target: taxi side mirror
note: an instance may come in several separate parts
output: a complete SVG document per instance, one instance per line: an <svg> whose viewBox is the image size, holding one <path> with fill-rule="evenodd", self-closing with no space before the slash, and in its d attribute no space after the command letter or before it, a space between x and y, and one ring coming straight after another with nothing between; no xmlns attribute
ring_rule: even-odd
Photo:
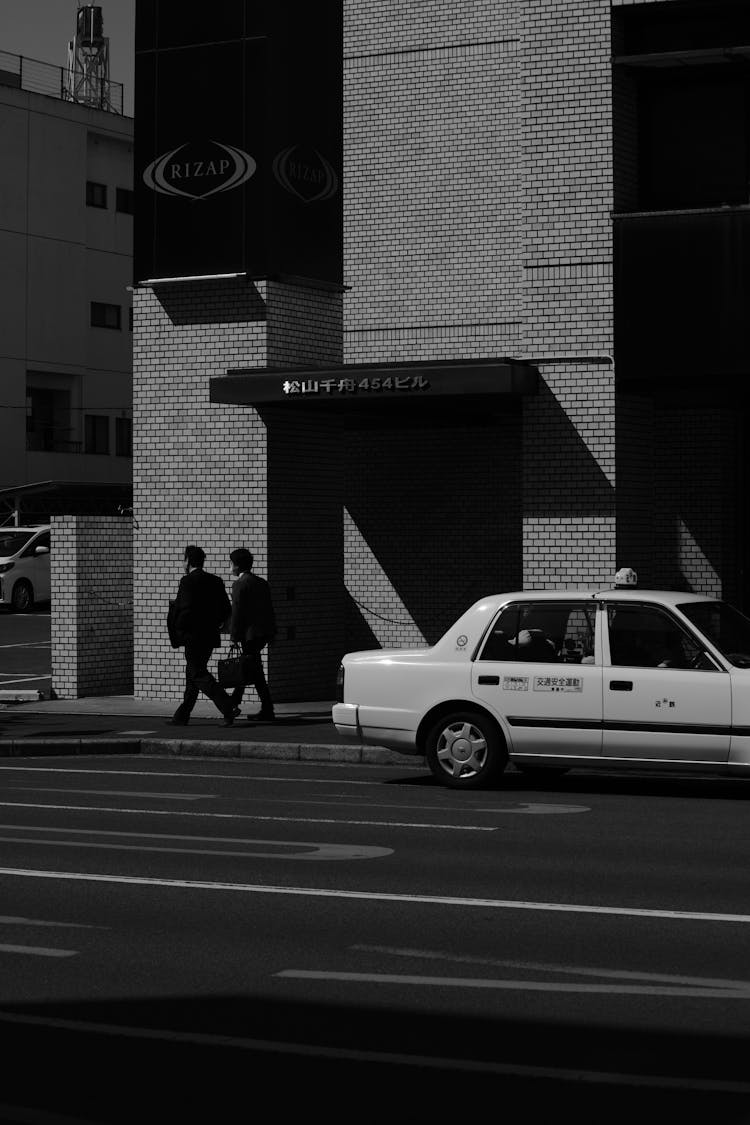
<svg viewBox="0 0 750 1125"><path fill-rule="evenodd" d="M49 554L50 548L46 546L40 545L35 548L34 554L38 556L38 555Z"/></svg>

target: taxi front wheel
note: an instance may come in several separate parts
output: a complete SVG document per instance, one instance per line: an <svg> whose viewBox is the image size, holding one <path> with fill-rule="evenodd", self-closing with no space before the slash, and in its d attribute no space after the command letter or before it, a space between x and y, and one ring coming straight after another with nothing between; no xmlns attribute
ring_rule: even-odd
<svg viewBox="0 0 750 1125"><path fill-rule="evenodd" d="M446 714L430 728L425 742L427 763L436 779L442 784L454 788L480 788L487 785L502 773L507 763L507 753L501 733L490 718L480 711L466 710Z"/></svg>

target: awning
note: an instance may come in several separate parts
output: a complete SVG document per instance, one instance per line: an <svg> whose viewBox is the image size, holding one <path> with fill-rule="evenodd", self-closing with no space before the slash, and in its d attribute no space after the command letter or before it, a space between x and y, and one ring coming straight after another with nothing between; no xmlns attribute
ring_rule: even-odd
<svg viewBox="0 0 750 1125"><path fill-rule="evenodd" d="M243 368L210 379L210 402L245 406L325 404L329 406L345 406L422 401L469 396L518 396L535 394L538 386L538 371L533 365L517 360L504 358L498 359L406 363L355 364L318 368Z"/></svg>

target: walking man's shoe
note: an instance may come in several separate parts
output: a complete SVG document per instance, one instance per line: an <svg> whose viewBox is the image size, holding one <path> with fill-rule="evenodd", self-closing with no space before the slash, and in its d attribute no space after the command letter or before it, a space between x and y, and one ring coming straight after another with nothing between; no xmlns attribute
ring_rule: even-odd
<svg viewBox="0 0 750 1125"><path fill-rule="evenodd" d="M264 711L262 708L260 711L252 714L248 714L248 720L260 722L274 722L276 717L274 711Z"/></svg>
<svg viewBox="0 0 750 1125"><path fill-rule="evenodd" d="M223 726L231 726L234 724L235 712L234 708L229 711L225 713L222 722Z"/></svg>
<svg viewBox="0 0 750 1125"><path fill-rule="evenodd" d="M182 726L187 726L189 720L175 717L166 720L167 725Z"/></svg>

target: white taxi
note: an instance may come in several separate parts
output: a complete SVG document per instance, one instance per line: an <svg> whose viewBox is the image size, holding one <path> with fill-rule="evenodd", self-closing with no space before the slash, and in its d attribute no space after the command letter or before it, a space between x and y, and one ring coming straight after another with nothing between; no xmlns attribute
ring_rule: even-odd
<svg viewBox="0 0 750 1125"><path fill-rule="evenodd" d="M516 592L484 597L469 608L435 645L428 648L354 652L344 655L332 717L338 733L407 754L423 755L438 781L453 788L478 788L497 780L509 761L524 771L559 773L571 768L622 768L705 771L750 776L750 620L726 602L684 592L641 590L629 586L581 591Z"/></svg>
<svg viewBox="0 0 750 1125"><path fill-rule="evenodd" d="M51 595L50 546L50 525L41 525L29 527L0 527L0 605L8 606L16 612L23 612L33 607L34 603L50 601Z"/></svg>

